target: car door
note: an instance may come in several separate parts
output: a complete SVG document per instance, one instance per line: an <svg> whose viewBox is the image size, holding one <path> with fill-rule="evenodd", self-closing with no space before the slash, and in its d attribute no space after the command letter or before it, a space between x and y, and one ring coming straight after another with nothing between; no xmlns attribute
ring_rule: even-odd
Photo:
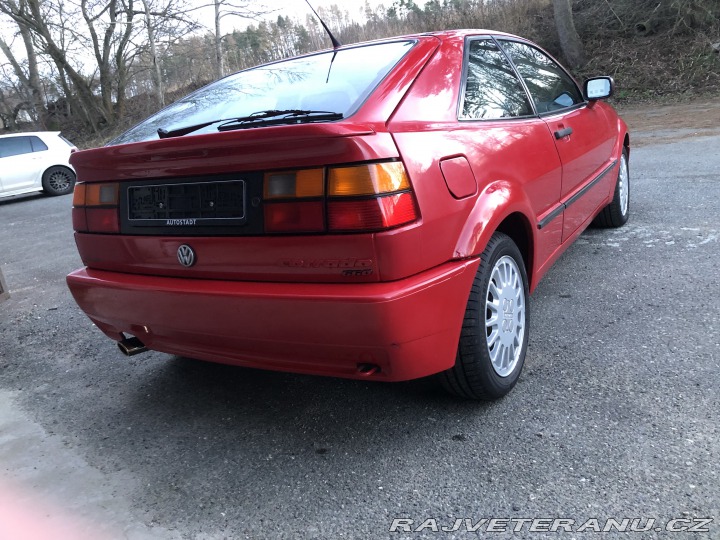
<svg viewBox="0 0 720 540"><path fill-rule="evenodd" d="M521 81L495 40L489 37L468 39L466 46L466 61L462 93L458 116L461 125L471 130L472 138L468 143L472 165L482 178L511 180L521 185L538 223L548 222L537 231L535 258L542 263L547 260L561 243L561 220L552 218L557 212L560 196L562 165L546 125L536 114Z"/></svg>
<svg viewBox="0 0 720 540"><path fill-rule="evenodd" d="M36 145L39 151L43 146L46 151L47 147L38 137L22 136L0 138L0 181L4 192L12 192L32 187L39 183L42 151L37 154L33 152L33 139L37 140Z"/></svg>
<svg viewBox="0 0 720 540"><path fill-rule="evenodd" d="M526 43L512 40L501 40L502 47L510 57L527 88L539 116L544 120L553 136L563 166L561 200L565 204L562 241L567 240L577 229L583 225L608 195L606 187L597 182L612 165L610 161L614 138L607 118L602 108L586 103L582 94L576 83L559 64L541 50Z"/></svg>

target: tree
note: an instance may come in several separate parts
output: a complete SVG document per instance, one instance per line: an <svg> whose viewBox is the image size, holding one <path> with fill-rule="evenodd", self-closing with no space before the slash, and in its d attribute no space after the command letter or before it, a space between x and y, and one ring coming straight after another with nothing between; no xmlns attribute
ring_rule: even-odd
<svg viewBox="0 0 720 540"><path fill-rule="evenodd" d="M79 11L67 10L68 6L61 1L44 4L39 0L0 0L0 10L11 18L21 30L29 33L38 44L42 52L50 58L57 68L62 79L69 81L75 91L66 97L75 99L83 111L89 124L95 131L100 123L110 124L114 119L113 98L114 91L121 95L119 87L113 85L113 71L111 65L111 54L116 51L116 60L124 58L123 53L130 40L131 25L129 19L122 30L118 33L118 16L123 14L121 0L111 0L105 4L80 0ZM95 56L100 82L100 101L95 96L92 79L81 73L80 65L72 61L71 48L78 46L84 38L78 18L85 21L90 41L86 48ZM103 31L99 31L100 22L107 20L107 24Z"/></svg>
<svg viewBox="0 0 720 540"><path fill-rule="evenodd" d="M153 66L153 80L155 88L157 102L159 107L163 107L165 103L164 100L164 93L162 75L160 64L156 49L156 42L155 29L152 23L150 8L147 0L142 0L144 11L145 22L147 31L151 58Z"/></svg>
<svg viewBox="0 0 720 540"><path fill-rule="evenodd" d="M161 40L170 41L179 39L199 26L186 15L184 0L56 0L49 2L38 0L0 0L0 12L10 17L17 26L26 43L31 43L57 70L56 77L68 100L73 103L73 109L81 111L88 125L95 131L102 125L112 126L124 113L127 90L135 61L148 52L152 63L154 84L159 103L163 102L162 74L157 45ZM34 55L35 49L26 46L29 70L27 79L30 87L34 86L32 66L37 64ZM139 18L143 24L137 24Z"/></svg>
<svg viewBox="0 0 720 540"><path fill-rule="evenodd" d="M224 76L226 71L220 22L222 18L229 16L234 16L246 19L256 20L263 16L272 12L273 10L267 8L262 4L248 0L213 0L214 14L214 42L216 78Z"/></svg>
<svg viewBox="0 0 720 540"><path fill-rule="evenodd" d="M583 46L575 27L571 4L571 0L553 0L554 13L556 26L561 47L565 58L570 67L577 68L585 63L585 55Z"/></svg>
<svg viewBox="0 0 720 540"><path fill-rule="evenodd" d="M45 130L45 96L40 77L38 66L37 56L32 38L28 30L20 27L20 33L24 44L27 57L27 72L23 69L19 62L15 57L10 46L0 37L0 48L10 63L17 78L20 83L25 95L25 104L30 111L31 115L39 124ZM14 123L19 108L14 115L12 119Z"/></svg>

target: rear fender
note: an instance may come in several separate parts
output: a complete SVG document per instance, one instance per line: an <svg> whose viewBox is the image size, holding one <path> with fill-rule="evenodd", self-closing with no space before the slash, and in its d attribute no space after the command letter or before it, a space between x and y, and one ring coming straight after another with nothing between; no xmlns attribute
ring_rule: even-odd
<svg viewBox="0 0 720 540"><path fill-rule="evenodd" d="M622 118L618 117L617 124L618 134L616 146L615 151L615 155L619 158L619 157L624 147L628 152L628 157L630 150L630 137L628 131L628 127Z"/></svg>
<svg viewBox="0 0 720 540"><path fill-rule="evenodd" d="M508 216L518 213L522 215L528 223L534 222L527 217L533 214L526 194L514 184L505 180L500 180L488 184L478 196L455 246L454 257L459 259L479 256L482 252L493 234ZM525 262L530 274L532 247L535 243L536 227L529 226L527 230L528 238L528 251Z"/></svg>
<svg viewBox="0 0 720 540"><path fill-rule="evenodd" d="M628 126L620 116L616 116L617 120L616 132L617 134L614 147L612 153L612 159L616 160L618 164L624 149L627 149L628 158L629 160L630 148L630 139L628 131ZM611 201L614 196L616 182L611 182L610 191L608 196Z"/></svg>

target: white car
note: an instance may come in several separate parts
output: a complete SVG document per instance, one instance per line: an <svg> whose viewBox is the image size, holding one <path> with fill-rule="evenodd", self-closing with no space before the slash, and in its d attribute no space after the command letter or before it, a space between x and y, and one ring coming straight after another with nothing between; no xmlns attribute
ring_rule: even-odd
<svg viewBox="0 0 720 540"><path fill-rule="evenodd" d="M76 178L75 172L69 162L69 156L78 149L58 132L30 132L5 135L0 136L0 198L38 191L43 191L50 195L61 195L72 193Z"/></svg>

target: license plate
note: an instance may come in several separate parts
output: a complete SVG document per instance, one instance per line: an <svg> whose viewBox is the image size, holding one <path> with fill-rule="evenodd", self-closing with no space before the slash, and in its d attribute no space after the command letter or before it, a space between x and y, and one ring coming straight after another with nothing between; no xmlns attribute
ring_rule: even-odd
<svg viewBox="0 0 720 540"><path fill-rule="evenodd" d="M128 187L128 218L133 226L159 226L182 227L242 224L245 220L246 183L242 180L232 180L228 181L166 184L135 186Z"/></svg>

